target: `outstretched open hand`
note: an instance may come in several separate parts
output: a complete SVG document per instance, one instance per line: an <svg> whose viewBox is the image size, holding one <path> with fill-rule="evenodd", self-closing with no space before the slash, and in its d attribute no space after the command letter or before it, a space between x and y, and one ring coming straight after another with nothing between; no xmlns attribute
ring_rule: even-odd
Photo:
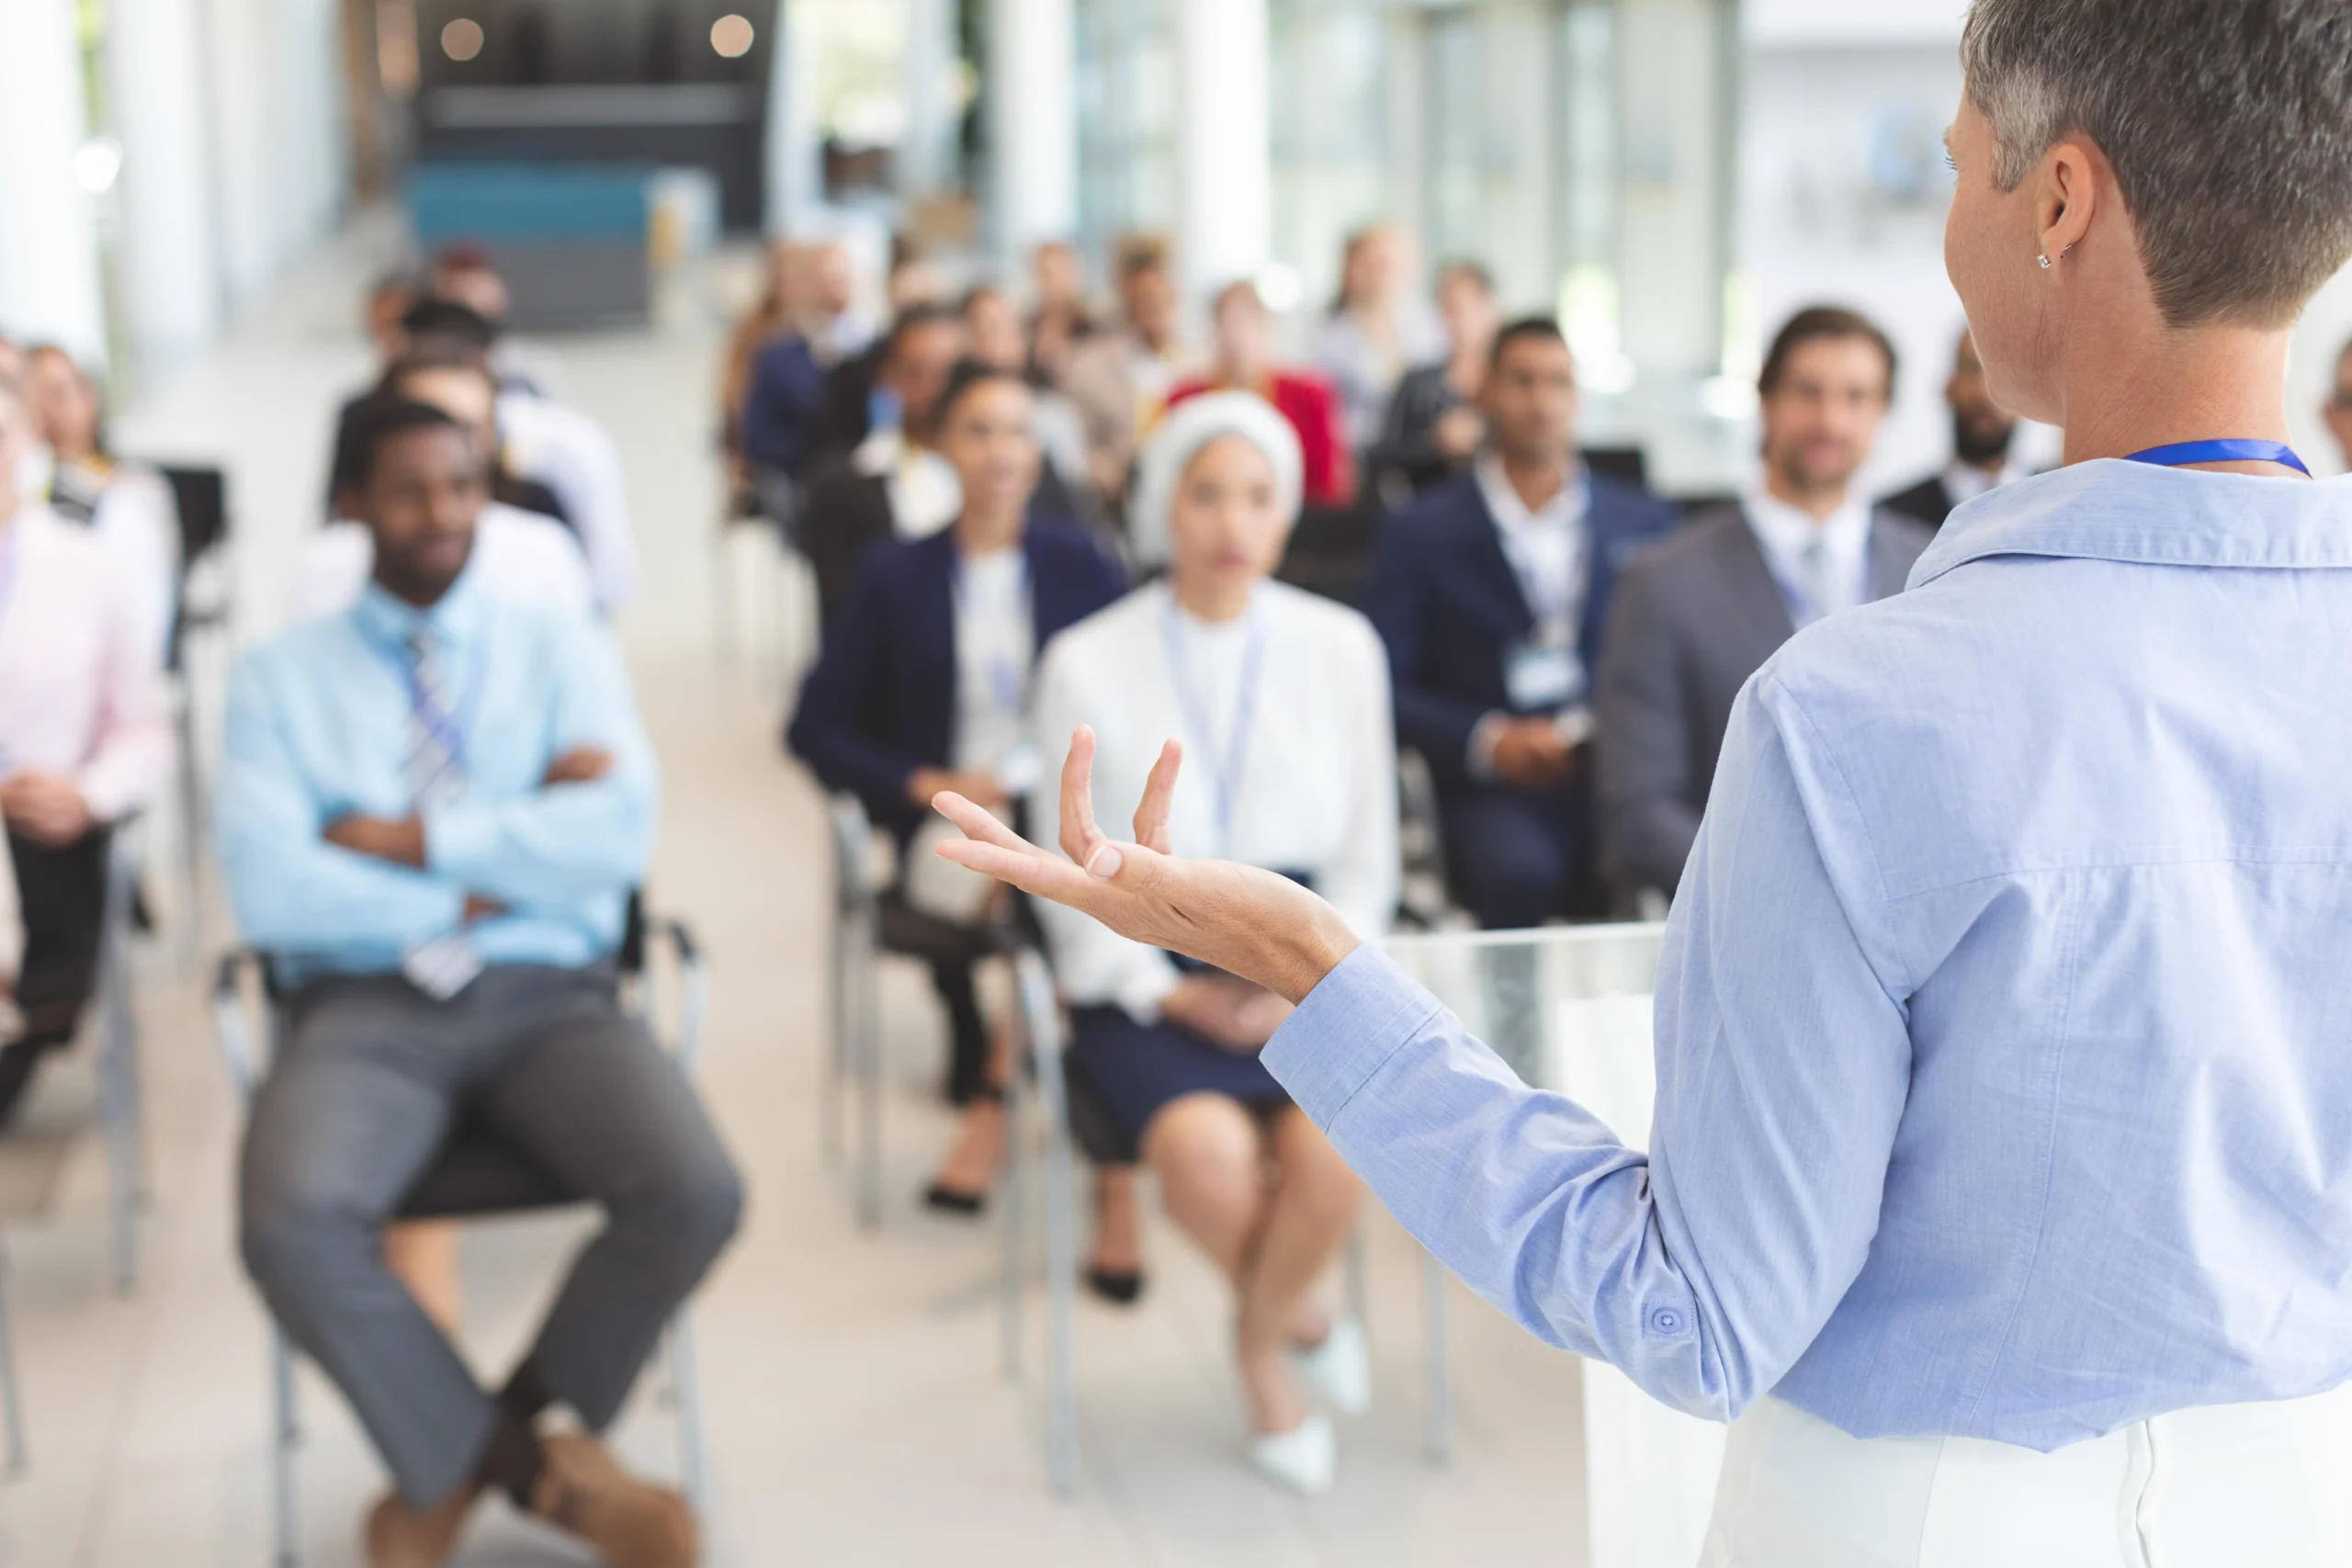
<svg viewBox="0 0 2352 1568"><path fill-rule="evenodd" d="M1182 751L1172 739L1163 747L1135 813L1133 842L1112 840L1095 822L1091 795L1094 734L1083 725L1076 730L1061 778L1059 854L1023 840L985 809L955 792L942 792L932 803L967 835L936 846L942 857L1090 916L1125 937L1190 956L1257 984L1296 1004L1358 944L1356 938L1329 904L1293 881L1267 871L1226 861L1180 860L1170 852L1169 812Z"/></svg>

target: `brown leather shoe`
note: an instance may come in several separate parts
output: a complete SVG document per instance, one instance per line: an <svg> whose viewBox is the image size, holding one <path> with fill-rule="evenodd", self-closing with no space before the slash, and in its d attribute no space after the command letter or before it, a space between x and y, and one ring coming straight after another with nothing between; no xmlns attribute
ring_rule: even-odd
<svg viewBox="0 0 2352 1568"><path fill-rule="evenodd" d="M623 1471L601 1443L582 1434L559 1434L543 1438L544 1468L531 1504L533 1513L592 1545L612 1568L694 1568L699 1558L698 1529L691 1509L680 1493L633 1479Z"/></svg>
<svg viewBox="0 0 2352 1568"><path fill-rule="evenodd" d="M467 1517L481 1495L480 1487L467 1483L429 1510L414 1510L395 1493L385 1497L371 1511L365 1528L366 1549L370 1568L443 1568L452 1556Z"/></svg>

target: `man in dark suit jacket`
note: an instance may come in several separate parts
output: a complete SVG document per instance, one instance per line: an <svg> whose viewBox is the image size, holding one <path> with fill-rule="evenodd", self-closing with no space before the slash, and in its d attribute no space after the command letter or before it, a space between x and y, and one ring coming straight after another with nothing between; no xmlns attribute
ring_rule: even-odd
<svg viewBox="0 0 2352 1568"><path fill-rule="evenodd" d="M967 362L939 397L942 449L956 467L963 505L951 526L922 539L882 542L864 556L844 611L829 630L787 730L786 744L831 788L857 794L871 818L906 841L927 818L930 798L947 788L989 807L1016 799L1030 786L1011 755L975 756L968 737L998 731L1025 739L1026 728L995 705L964 713L958 699L996 682L965 681L958 664L959 620L990 613L979 588L982 565L1020 551L1017 574L987 573L989 582L1017 582L1026 596L1028 664L1017 683L1024 689L1038 653L1057 632L1110 604L1125 590L1124 571L1083 525L1028 511L1042 460L1033 431L1034 398L1018 372ZM961 1101L982 1090L988 1042L967 953L942 953L932 957L933 978L952 1021L949 1097ZM1000 699L1026 703L1019 691Z"/></svg>
<svg viewBox="0 0 2352 1568"><path fill-rule="evenodd" d="M1953 458L1944 469L1883 501L1881 505L1923 523L1931 530L1939 529L1952 510L1967 501L2023 474L2008 458L2018 422L1992 400L1984 371L1969 333L1963 330L1945 393L1953 421Z"/></svg>
<svg viewBox="0 0 2352 1568"><path fill-rule="evenodd" d="M1842 310L1814 309L1796 315L1773 344L1761 376L1764 484L1743 503L1713 509L1626 567L1611 615L1597 684L1600 819L1604 866L1623 893L1675 891L1701 821L1734 704L1746 681L1797 630L1821 617L1899 592L1931 536L1926 525L1849 495L1883 417L1894 377L1894 350L1864 318Z"/></svg>
<svg viewBox="0 0 2352 1568"><path fill-rule="evenodd" d="M1634 550L1674 527L1673 510L1635 490L1590 474L1575 458L1576 393L1570 353L1552 321L1528 319L1497 333L1480 400L1489 443L1469 474L1432 489L1387 521L1364 604L1390 654L1398 739L1424 755L1437 784L1453 893L1490 929L1541 924L1588 880L1592 840L1586 750L1588 683L1620 568Z"/></svg>

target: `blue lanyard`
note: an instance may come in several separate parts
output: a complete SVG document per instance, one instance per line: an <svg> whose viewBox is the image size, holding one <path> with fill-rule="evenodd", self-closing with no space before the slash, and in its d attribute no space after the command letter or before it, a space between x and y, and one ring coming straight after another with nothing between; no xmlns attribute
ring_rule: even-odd
<svg viewBox="0 0 2352 1568"><path fill-rule="evenodd" d="M363 632L363 640L392 667L407 693L412 715L425 725L449 751L461 773L470 774L469 735L484 682L484 654L479 638L469 661L468 677L460 697L448 712L442 712L432 703L418 678L415 665L404 648L388 645L370 633Z"/></svg>
<svg viewBox="0 0 2352 1568"><path fill-rule="evenodd" d="M2282 465L2311 478L2311 470L2296 452L2286 444L2264 440L2221 439L2161 446L2128 455L2123 460L2169 468L2223 462L2266 462Z"/></svg>
<svg viewBox="0 0 2352 1568"><path fill-rule="evenodd" d="M1266 637L1262 615L1254 601L1249 613L1250 625L1231 731L1224 747L1219 746L1183 653L1179 613L1171 592L1163 607L1163 626L1173 683L1188 728L1197 737L1204 751L1221 853L1230 856L1232 816L1261 674Z"/></svg>

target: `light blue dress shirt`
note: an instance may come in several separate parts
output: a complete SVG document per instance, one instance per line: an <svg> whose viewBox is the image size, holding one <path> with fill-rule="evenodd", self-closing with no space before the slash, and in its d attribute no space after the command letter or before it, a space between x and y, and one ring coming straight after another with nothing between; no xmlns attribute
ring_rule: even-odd
<svg viewBox="0 0 2352 1568"><path fill-rule="evenodd" d="M2049 1450L2174 1408L2312 1394L2352 1377L2352 480L2317 484L2096 461L2000 489L1959 509L1914 570L1908 593L1823 621L1793 637L1744 691L1670 922L1657 985L1656 1125L1646 1157L1560 1095L1531 1091L1376 950L1353 953L1301 1006L1262 1058L1397 1216L1475 1290L1546 1341L1610 1361L1674 1407L1728 1419L1767 1391L1857 1436L1963 1434Z"/></svg>
<svg viewBox="0 0 2352 1568"><path fill-rule="evenodd" d="M657 772L616 646L599 626L487 598L468 572L435 607L420 613L372 584L351 610L295 628L243 655L231 682L216 818L224 876L243 940L288 959L299 972L377 973L397 970L406 952L459 930L469 892L503 904L510 913L476 923L469 932L485 963L582 965L606 956L619 942L628 891L643 877L654 832ZM424 813L427 867L405 868L326 843L322 829L346 813L400 819L413 814L404 771L412 733L404 648L420 624L435 634L459 730L467 784L458 798ZM614 768L600 782L540 787L553 758L584 744L613 751Z"/></svg>

